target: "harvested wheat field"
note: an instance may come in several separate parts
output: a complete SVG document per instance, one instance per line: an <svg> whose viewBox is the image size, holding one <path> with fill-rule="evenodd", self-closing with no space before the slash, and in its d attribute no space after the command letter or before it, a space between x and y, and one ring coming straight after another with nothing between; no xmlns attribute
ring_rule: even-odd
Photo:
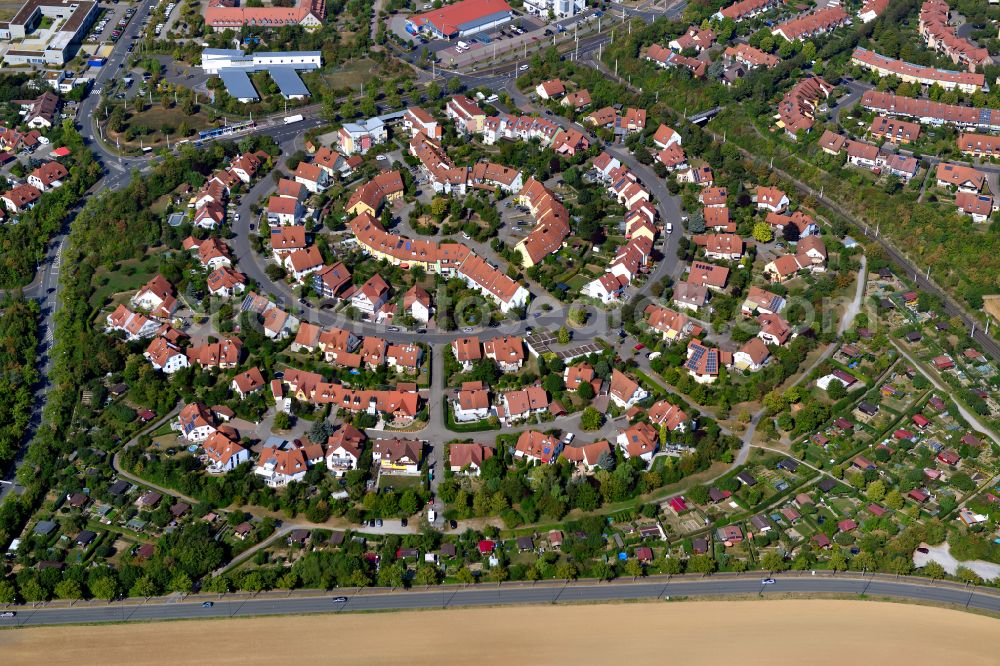
<svg viewBox="0 0 1000 666"><path fill-rule="evenodd" d="M0 632L0 651L4 664L214 664L299 663L454 664L523 662L535 664L606 663L700 662L722 654L743 664L783 664L904 663L997 664L1000 624L996 619L945 609L892 603L828 600L778 600L774 601L722 601L563 606L534 606L350 615L330 615L27 629Z"/></svg>

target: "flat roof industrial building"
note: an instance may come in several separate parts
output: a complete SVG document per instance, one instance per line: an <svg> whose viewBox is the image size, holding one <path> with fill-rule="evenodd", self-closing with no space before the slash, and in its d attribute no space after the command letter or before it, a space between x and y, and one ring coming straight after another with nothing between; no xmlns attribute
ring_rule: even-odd
<svg viewBox="0 0 1000 666"><path fill-rule="evenodd" d="M439 39L450 39L471 35L503 25L511 20L511 6L504 0L461 0L458 2L412 16L407 20L406 27L411 34L423 32Z"/></svg>
<svg viewBox="0 0 1000 666"><path fill-rule="evenodd" d="M27 0L8 23L0 23L0 39L10 42L3 56L4 63L11 64L63 65L75 55L75 48L83 39L98 13L98 3L93 0ZM53 19L49 28L40 28L42 17Z"/></svg>
<svg viewBox="0 0 1000 666"><path fill-rule="evenodd" d="M204 49L202 53L202 69L209 74L218 74L222 80L229 95L242 102L250 102L260 98L250 78L250 73L266 70L276 84L285 99L302 99L309 96L309 90L299 76L297 70L308 70L320 68L322 61L321 52L266 52L247 54L235 49Z"/></svg>

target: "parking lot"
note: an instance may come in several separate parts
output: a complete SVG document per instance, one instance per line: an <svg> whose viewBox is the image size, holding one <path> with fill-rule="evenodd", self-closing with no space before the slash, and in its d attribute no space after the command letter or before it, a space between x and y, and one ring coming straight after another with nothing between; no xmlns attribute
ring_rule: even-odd
<svg viewBox="0 0 1000 666"><path fill-rule="evenodd" d="M124 29L137 11L124 3L101 5L102 13L98 20L94 25L87 40L92 43L115 43Z"/></svg>

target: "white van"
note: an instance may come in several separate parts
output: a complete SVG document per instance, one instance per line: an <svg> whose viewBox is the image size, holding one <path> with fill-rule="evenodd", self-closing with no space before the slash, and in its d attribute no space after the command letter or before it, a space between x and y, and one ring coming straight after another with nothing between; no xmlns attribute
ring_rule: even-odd
<svg viewBox="0 0 1000 666"><path fill-rule="evenodd" d="M670 234L673 230L673 224L668 222L666 225L666 233Z"/></svg>

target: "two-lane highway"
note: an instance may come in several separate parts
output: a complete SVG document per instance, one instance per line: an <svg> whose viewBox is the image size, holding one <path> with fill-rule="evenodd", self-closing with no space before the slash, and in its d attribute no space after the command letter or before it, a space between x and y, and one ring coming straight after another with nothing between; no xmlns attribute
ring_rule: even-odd
<svg viewBox="0 0 1000 666"><path fill-rule="evenodd" d="M911 600L1000 613L1000 596L988 590L903 576L896 579L845 574L841 576L800 576L776 577L774 585L763 585L760 576L682 578L604 583L586 582L557 584L486 586L445 586L420 590L385 592L335 590L327 593L317 591L315 595L229 599L219 595L199 595L180 602L168 599L146 604L129 602L55 608L20 609L16 617L0 620L9 626L24 626L260 616L286 614L358 612L535 604L613 602L628 600L660 600L693 597L799 595L840 595ZM341 593L347 597L346 603L334 601ZM207 599L214 603L208 607L202 605Z"/></svg>

